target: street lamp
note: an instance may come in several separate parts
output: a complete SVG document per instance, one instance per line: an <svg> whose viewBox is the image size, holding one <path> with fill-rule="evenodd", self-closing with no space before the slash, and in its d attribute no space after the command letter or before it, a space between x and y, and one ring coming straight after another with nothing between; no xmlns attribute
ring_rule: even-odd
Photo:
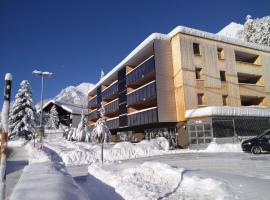
<svg viewBox="0 0 270 200"><path fill-rule="evenodd" d="M41 135L40 137L40 141L41 143L41 138L42 138L44 134L43 119L43 94L44 82L44 78L45 76L50 77L54 74L53 73L45 71L46 72L35 70L31 73L36 76L41 76L41 108L40 123L40 129L39 131ZM35 135L34 137L34 147L35 145Z"/></svg>

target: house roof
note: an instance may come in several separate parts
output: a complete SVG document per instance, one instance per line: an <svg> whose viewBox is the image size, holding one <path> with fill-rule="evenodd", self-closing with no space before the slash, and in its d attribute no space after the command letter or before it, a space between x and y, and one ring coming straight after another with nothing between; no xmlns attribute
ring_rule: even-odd
<svg viewBox="0 0 270 200"><path fill-rule="evenodd" d="M83 113L84 115L88 115L88 110L85 108L81 106L74 104L72 104L60 101L52 100L48 101L43 107L44 110L49 104L54 104L60 107L68 112L72 113L73 114L81 114Z"/></svg>
<svg viewBox="0 0 270 200"><path fill-rule="evenodd" d="M112 76L116 76L117 72L126 65L130 64L130 62L140 55L145 51L150 50L148 49L152 47L154 40L169 40L174 36L179 33L181 33L195 36L199 37L218 41L222 42L236 45L250 48L262 51L269 52L270 52L270 47L253 43L235 39L216 34L203 31L183 26L178 26L175 28L169 33L168 34L154 33L149 36L140 44L126 57L108 73L97 83L95 85L89 92L89 95L93 94L93 93L97 88L98 87Z"/></svg>

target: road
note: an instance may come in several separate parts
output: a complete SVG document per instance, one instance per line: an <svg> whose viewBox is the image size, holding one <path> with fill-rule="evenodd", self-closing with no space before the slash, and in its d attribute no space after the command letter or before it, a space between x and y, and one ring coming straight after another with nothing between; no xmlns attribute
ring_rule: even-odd
<svg viewBox="0 0 270 200"><path fill-rule="evenodd" d="M28 155L26 150L24 146L20 147L15 147L9 148L9 155L7 160L6 177L6 190L5 192L6 200L8 200L14 188L22 174L23 170L26 165L28 165Z"/></svg>
<svg viewBox="0 0 270 200"><path fill-rule="evenodd" d="M114 164L103 166L112 169L124 169L129 167L133 167L143 162L150 161L166 163L174 167L184 168L187 170L184 176L198 176L204 178L212 178L226 183L230 192L234 195L234 199L240 199L247 200L252 199L269 200L270 192L269 188L270 186L270 175L269 171L270 167L270 154L256 155L241 153L182 153L178 154L173 154L128 160L124 161L119 164ZM87 166L73 166L66 169L78 180L77 183L83 186L90 184L85 182L91 179L87 178Z"/></svg>

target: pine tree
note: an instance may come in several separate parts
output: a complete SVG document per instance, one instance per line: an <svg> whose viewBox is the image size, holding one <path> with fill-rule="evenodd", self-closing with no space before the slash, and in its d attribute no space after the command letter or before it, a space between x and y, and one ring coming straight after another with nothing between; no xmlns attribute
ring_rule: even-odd
<svg viewBox="0 0 270 200"><path fill-rule="evenodd" d="M58 129L59 125L59 118L57 110L55 105L53 105L50 111L49 118L47 125L49 128L54 129Z"/></svg>
<svg viewBox="0 0 270 200"><path fill-rule="evenodd" d="M10 130L9 137L12 137L16 135L19 136L27 136L34 133L37 121L37 115L35 107L33 106L32 91L29 83L27 80L23 80L20 84L20 90L19 88L17 95L16 93L15 101L11 109L9 117L9 121L10 125L9 126Z"/></svg>
<svg viewBox="0 0 270 200"><path fill-rule="evenodd" d="M256 43L258 44L270 46L270 16L268 16L261 18L256 19L252 19L250 15L249 14L246 18L246 21L244 25L244 32L243 30L244 36L246 41Z"/></svg>

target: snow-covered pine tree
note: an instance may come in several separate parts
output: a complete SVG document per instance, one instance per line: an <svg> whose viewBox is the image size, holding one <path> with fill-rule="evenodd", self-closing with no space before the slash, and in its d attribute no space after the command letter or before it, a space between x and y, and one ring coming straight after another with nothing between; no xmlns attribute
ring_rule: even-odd
<svg viewBox="0 0 270 200"><path fill-rule="evenodd" d="M250 15L249 14L246 18L246 23L245 21L243 33L246 41L256 43L258 44L270 46L270 16L268 16L261 18L256 19L252 19Z"/></svg>
<svg viewBox="0 0 270 200"><path fill-rule="evenodd" d="M37 115L35 107L33 105L32 92L31 87L28 81L27 80L23 80L20 84L20 88L17 93L15 97L15 101L11 109L9 117L9 121L10 125L9 128L10 130L9 135L10 133L9 138L11 138L15 136L15 135L20 136L28 136L34 133L37 121Z"/></svg>
<svg viewBox="0 0 270 200"><path fill-rule="evenodd" d="M47 127L51 129L58 129L59 125L59 116L55 105L53 105L50 111L49 118L47 123Z"/></svg>

